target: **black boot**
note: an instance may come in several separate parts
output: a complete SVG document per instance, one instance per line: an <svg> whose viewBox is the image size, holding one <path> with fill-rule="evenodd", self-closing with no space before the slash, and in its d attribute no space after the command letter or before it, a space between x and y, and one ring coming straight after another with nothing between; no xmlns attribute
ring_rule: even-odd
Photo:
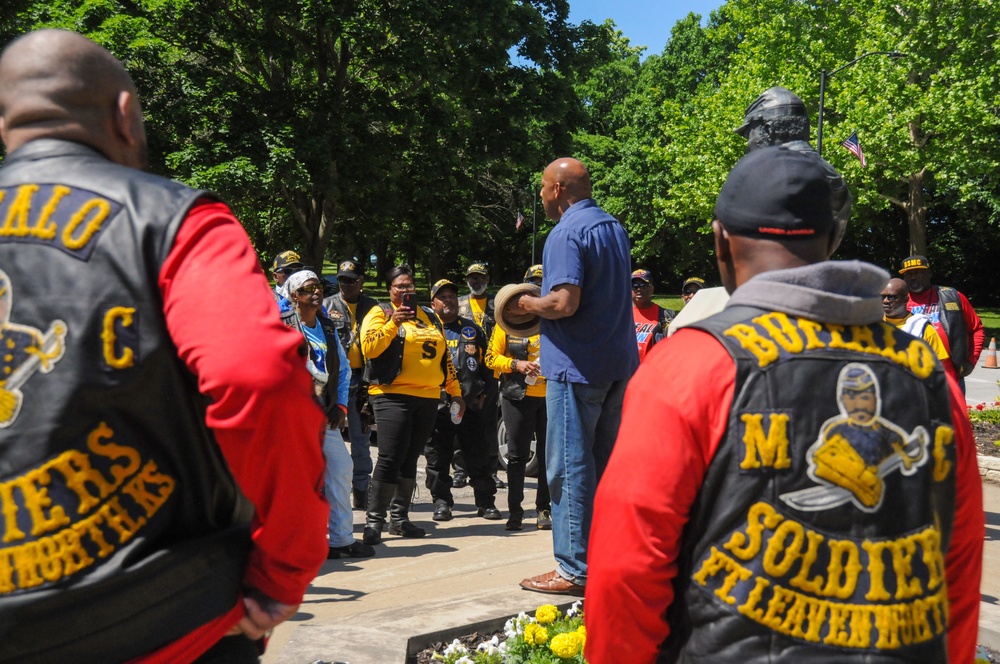
<svg viewBox="0 0 1000 664"><path fill-rule="evenodd" d="M353 488L352 491L352 508L355 510L365 510L367 506L367 493L365 490Z"/></svg>
<svg viewBox="0 0 1000 664"><path fill-rule="evenodd" d="M380 543L382 531L386 521L386 514L393 496L397 489L397 485L379 481L373 479L370 483L368 492L366 522L363 535L363 543L371 545Z"/></svg>
<svg viewBox="0 0 1000 664"><path fill-rule="evenodd" d="M389 508L390 518L389 532L408 538L419 538L426 536L426 531L409 521L408 514L416 482L414 478L405 478L399 477L395 487L395 491L391 499Z"/></svg>
<svg viewBox="0 0 1000 664"><path fill-rule="evenodd" d="M509 460L507 469L508 495L508 508L510 515L507 525L507 530L521 530L521 526L523 519L523 511L522 504L524 493L524 463Z"/></svg>

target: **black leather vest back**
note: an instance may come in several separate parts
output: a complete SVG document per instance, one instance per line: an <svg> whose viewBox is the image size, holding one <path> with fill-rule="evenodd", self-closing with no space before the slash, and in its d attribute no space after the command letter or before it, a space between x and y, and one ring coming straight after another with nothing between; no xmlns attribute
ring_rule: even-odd
<svg viewBox="0 0 1000 664"><path fill-rule="evenodd" d="M696 326L713 334L730 352L737 366L736 388L727 431L711 463L687 525L676 586L678 600L667 615L673 629L660 661L774 663L789 662L944 662L947 615L944 557L950 538L954 504L954 448L947 387L943 371L927 344L883 322L862 326L839 326L746 307L732 307Z"/></svg>
<svg viewBox="0 0 1000 664"><path fill-rule="evenodd" d="M3 303L0 339L6 353L0 396L0 495L3 535L0 546L0 661L120 661L167 643L235 606L249 541L250 503L241 495L204 420L206 400L179 358L166 330L157 278L178 229L195 199L207 194L170 181L113 164L86 146L42 139L28 144L7 157L0 172L0 294Z"/></svg>

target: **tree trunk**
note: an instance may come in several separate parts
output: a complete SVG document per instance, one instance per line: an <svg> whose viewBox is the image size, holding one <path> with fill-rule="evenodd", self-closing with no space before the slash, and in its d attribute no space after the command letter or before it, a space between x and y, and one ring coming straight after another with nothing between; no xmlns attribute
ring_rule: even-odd
<svg viewBox="0 0 1000 664"><path fill-rule="evenodd" d="M926 255L927 243L926 231L927 210L924 198L924 181L926 173L926 167L910 175L908 179L908 201L906 206L909 234L910 255Z"/></svg>

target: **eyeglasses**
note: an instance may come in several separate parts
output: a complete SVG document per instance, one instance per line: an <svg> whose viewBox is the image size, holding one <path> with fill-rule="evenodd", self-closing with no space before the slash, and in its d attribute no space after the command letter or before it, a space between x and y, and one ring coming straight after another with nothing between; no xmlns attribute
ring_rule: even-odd
<svg viewBox="0 0 1000 664"><path fill-rule="evenodd" d="M315 284L306 285L296 290L297 294L311 293L315 293L322 290L322 286Z"/></svg>
<svg viewBox="0 0 1000 664"><path fill-rule="evenodd" d="M342 277L338 277L337 281L342 284L350 286L358 283L359 279L355 278Z"/></svg>
<svg viewBox="0 0 1000 664"><path fill-rule="evenodd" d="M900 299L901 296L897 294L882 294L881 297L884 300L888 300L892 301Z"/></svg>
<svg viewBox="0 0 1000 664"><path fill-rule="evenodd" d="M631 286L633 290L640 290L650 286L651 285L643 282L633 282Z"/></svg>
<svg viewBox="0 0 1000 664"><path fill-rule="evenodd" d="M411 292L415 291L415 285L412 283L403 284L399 285L394 284L390 287L400 292Z"/></svg>
<svg viewBox="0 0 1000 664"><path fill-rule="evenodd" d="M701 289L693 289L685 290L683 291L683 295L687 295L692 296Z"/></svg>

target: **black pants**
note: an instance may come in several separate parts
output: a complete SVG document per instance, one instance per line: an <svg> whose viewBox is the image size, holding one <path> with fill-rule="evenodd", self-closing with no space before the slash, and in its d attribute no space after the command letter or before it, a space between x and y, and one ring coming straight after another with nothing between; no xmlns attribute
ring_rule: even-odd
<svg viewBox="0 0 1000 664"><path fill-rule="evenodd" d="M417 460L433 428L438 399L430 399L398 394L372 395L370 399L378 429L377 436L378 456L373 473L373 479L394 485L400 477L411 479L416 477Z"/></svg>
<svg viewBox="0 0 1000 664"><path fill-rule="evenodd" d="M522 515L523 490L526 464L530 454L530 445L533 433L536 438L536 448L535 453L538 460L538 487L535 501L536 511L551 510L550 496L546 478L545 455L546 427L547 422L545 397L525 397L519 400L500 399L502 415L506 430L508 449L507 466L508 488L508 509L512 515Z"/></svg>
<svg viewBox="0 0 1000 664"><path fill-rule="evenodd" d="M450 467L455 451L455 439L464 456L465 468L473 488L477 507L493 507L496 488L489 466L487 439L483 412L467 408L462 421L457 425L452 423L448 409L444 408L438 410L433 433L425 451L427 459L427 475L426 484L431 493L435 503L444 502L450 506L454 505Z"/></svg>
<svg viewBox="0 0 1000 664"><path fill-rule="evenodd" d="M496 435L498 423L498 400L499 394L497 381L491 381L487 383L486 396L482 410L486 431L486 440L490 473L496 475L499 468L499 442ZM463 450L456 450L453 460L453 465L456 471L471 476L467 471Z"/></svg>

